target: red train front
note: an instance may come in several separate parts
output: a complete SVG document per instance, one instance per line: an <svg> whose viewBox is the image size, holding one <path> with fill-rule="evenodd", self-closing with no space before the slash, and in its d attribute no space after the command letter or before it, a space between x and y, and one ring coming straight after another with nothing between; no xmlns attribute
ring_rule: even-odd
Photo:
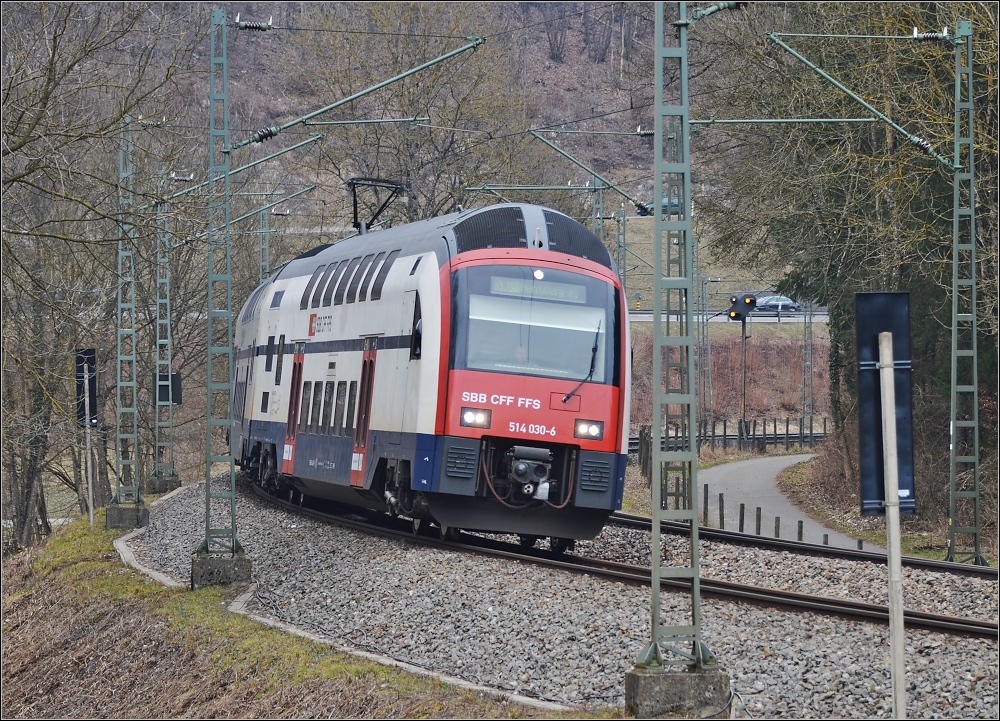
<svg viewBox="0 0 1000 721"><path fill-rule="evenodd" d="M441 351L449 360L441 403L444 408L438 471L430 475L429 513L442 526L514 532L526 539L551 536L554 546L598 535L611 511L620 509L627 455L629 388L628 330L620 283L605 250L605 263L548 250L506 248L469 250L456 256L442 272L442 284L448 284L448 348Z"/></svg>

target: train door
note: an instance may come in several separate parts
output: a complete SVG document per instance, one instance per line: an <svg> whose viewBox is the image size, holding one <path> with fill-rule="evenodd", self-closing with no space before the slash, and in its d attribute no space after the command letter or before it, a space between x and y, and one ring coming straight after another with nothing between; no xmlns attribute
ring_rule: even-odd
<svg viewBox="0 0 1000 721"><path fill-rule="evenodd" d="M366 338L362 362L362 367L358 400L357 421L355 425L351 472L351 486L360 487L364 486L364 474L367 451L369 425L372 402L374 377L376 357L376 338Z"/></svg>
<svg viewBox="0 0 1000 721"><path fill-rule="evenodd" d="M415 329L420 320L419 298L415 289L404 292L398 323L398 335L411 338L410 347L404 346L394 351L395 361L395 372L391 381L393 388L391 416L388 438L390 443L400 444L403 431L412 431L406 424L407 405L413 401L408 397L412 392L415 374L419 371L419 367L413 364L414 333L419 333L419 328Z"/></svg>
<svg viewBox="0 0 1000 721"><path fill-rule="evenodd" d="M304 356L305 342L295 342L294 348L292 372L283 456L282 472L286 474L293 474L295 449L298 427L298 417L301 399Z"/></svg>

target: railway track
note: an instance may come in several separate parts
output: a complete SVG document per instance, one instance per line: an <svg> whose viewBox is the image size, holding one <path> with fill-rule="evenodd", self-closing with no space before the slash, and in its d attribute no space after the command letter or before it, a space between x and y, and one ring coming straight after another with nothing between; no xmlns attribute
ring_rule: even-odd
<svg viewBox="0 0 1000 721"><path fill-rule="evenodd" d="M258 497L281 508L319 520L389 537L402 538L428 545L516 560L627 583L646 585L651 584L651 572L649 568L572 555L558 555L546 550L524 548L518 545L472 534L461 533L453 540L443 540L430 535L414 534L411 522L400 519L380 518L377 523L354 512L342 515L295 504L271 496L252 484L247 484ZM793 611L809 611L847 619L888 624L888 607L845 599L818 596L718 581L704 577L700 579L700 594L722 599ZM904 610L904 627L975 637L997 638L999 624L980 620ZM670 590L688 590L690 582L684 579L661 579L661 587Z"/></svg>
<svg viewBox="0 0 1000 721"><path fill-rule="evenodd" d="M701 539L818 556L883 564L887 563L887 554L801 542L719 529L699 525L699 535ZM981 578L998 580L998 569L989 567L908 556L902 556L901 561L903 566L920 570L938 571ZM651 518L617 512L612 514L610 523L627 527L650 531L652 527ZM662 532L683 536L689 535L688 526L682 522L672 521L661 521Z"/></svg>

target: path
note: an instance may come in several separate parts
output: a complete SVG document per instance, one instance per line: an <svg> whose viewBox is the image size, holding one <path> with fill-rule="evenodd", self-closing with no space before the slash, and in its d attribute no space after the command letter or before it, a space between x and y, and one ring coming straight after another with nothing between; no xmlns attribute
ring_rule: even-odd
<svg viewBox="0 0 1000 721"><path fill-rule="evenodd" d="M774 537L775 518L780 518L780 538L797 541L798 521L803 521L803 542L821 544L825 533L828 537L829 546L858 549L857 539L826 527L812 519L781 493L777 486L777 477L786 467L813 459L816 454L798 454L786 456L772 456L718 465L698 472L699 487L699 505L704 501L704 486L708 485L709 525L719 527L719 493L724 495L725 530L739 531L739 519L740 503L745 504L744 533L756 533L756 509L761 508L761 536ZM866 543L862 550L885 553L882 548Z"/></svg>

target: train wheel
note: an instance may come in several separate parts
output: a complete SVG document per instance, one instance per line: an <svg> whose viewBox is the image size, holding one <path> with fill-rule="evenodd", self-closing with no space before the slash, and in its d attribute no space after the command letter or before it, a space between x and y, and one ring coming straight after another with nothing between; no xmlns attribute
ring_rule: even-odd
<svg viewBox="0 0 1000 721"><path fill-rule="evenodd" d="M440 539L444 541L457 541L459 536L459 529L443 525L440 525L439 532Z"/></svg>
<svg viewBox="0 0 1000 721"><path fill-rule="evenodd" d="M519 534L519 543L522 547L531 548L535 546L540 539L540 537L538 536L522 534Z"/></svg>
<svg viewBox="0 0 1000 721"><path fill-rule="evenodd" d="M425 524L422 519L414 518L412 521L412 531L414 535L421 535L422 530Z"/></svg>
<svg viewBox="0 0 1000 721"><path fill-rule="evenodd" d="M263 457L260 468L259 482L262 488L273 493L277 486L278 475L276 462L274 453L268 449L263 452Z"/></svg>
<svg viewBox="0 0 1000 721"><path fill-rule="evenodd" d="M550 537L550 548L552 552L558 555L563 555L567 550L572 550L575 545L572 539Z"/></svg>

